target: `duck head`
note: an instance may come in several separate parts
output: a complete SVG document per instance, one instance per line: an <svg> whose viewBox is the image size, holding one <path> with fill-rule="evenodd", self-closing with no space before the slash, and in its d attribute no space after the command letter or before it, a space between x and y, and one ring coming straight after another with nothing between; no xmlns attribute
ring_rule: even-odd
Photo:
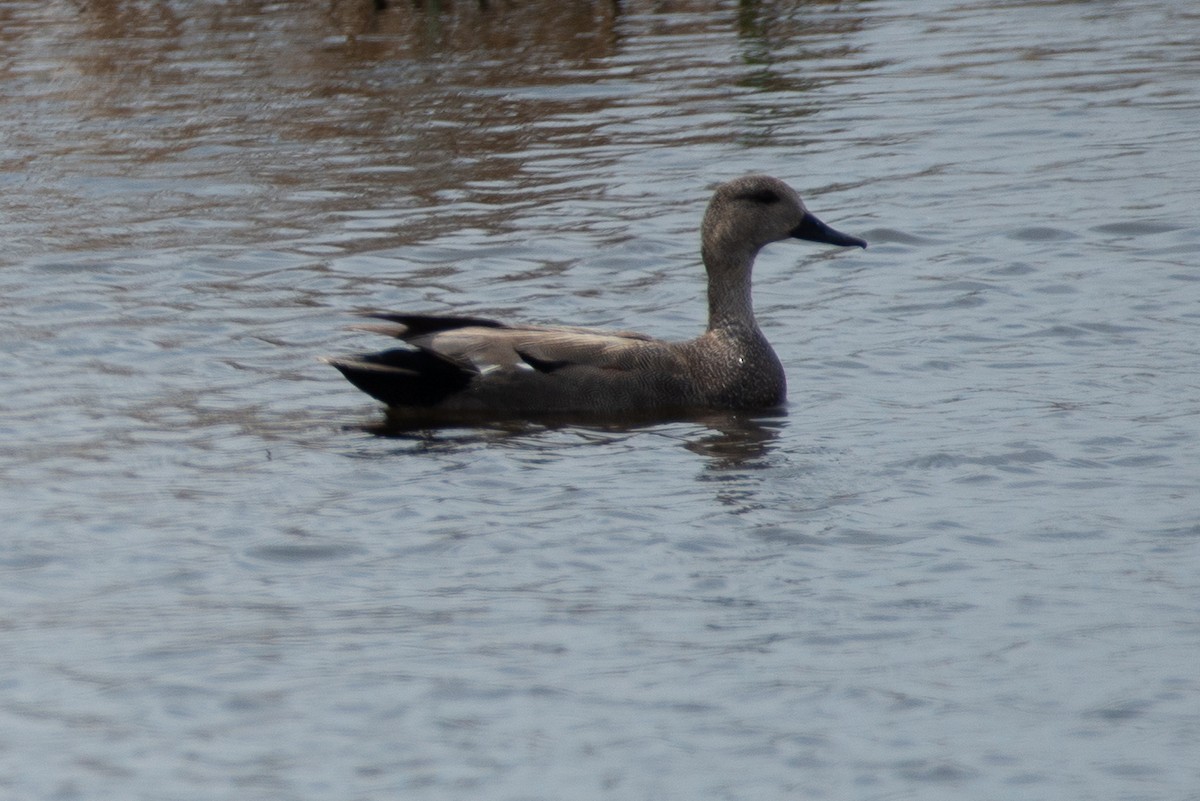
<svg viewBox="0 0 1200 801"><path fill-rule="evenodd" d="M733 257L733 261L740 262L753 255L766 244L792 238L840 246L867 247L865 240L835 230L810 213L796 192L782 180L764 175L751 175L729 181L719 186L709 204L702 226L702 242L706 255Z"/></svg>

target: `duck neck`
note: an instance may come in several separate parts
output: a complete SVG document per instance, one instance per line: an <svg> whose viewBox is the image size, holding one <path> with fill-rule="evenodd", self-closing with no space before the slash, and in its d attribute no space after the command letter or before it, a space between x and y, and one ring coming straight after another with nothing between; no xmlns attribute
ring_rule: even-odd
<svg viewBox="0 0 1200 801"><path fill-rule="evenodd" d="M724 248L718 248L702 247L702 255L708 274L709 330L736 328L756 329L751 291L752 279L752 268L756 253L752 250L734 251Z"/></svg>

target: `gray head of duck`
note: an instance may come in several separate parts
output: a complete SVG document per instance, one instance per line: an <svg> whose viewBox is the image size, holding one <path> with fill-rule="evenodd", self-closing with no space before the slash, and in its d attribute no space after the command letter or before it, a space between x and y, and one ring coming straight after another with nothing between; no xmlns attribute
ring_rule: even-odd
<svg viewBox="0 0 1200 801"><path fill-rule="evenodd" d="M745 271L759 250L768 243L795 238L834 245L867 247L865 240L836 231L809 212L796 192L780 179L763 175L751 175L729 181L719 186L708 206L702 226L702 245L705 261L710 270L722 267Z"/></svg>

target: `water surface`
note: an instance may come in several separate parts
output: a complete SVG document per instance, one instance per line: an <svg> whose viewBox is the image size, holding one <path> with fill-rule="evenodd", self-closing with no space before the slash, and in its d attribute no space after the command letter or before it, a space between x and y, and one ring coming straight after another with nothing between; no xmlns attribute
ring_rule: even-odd
<svg viewBox="0 0 1200 801"><path fill-rule="evenodd" d="M952 1L736 2L290 3L0 1L0 338L0 509L0 789L15 798L103 799L555 798L672 799L1196 798L1200 730L1197 385L1200 140L1200 13L1170 0L1101 3ZM862 253L780 243L756 267L756 309L789 374L791 405L781 417L728 416L637 426L514 426L376 435L380 410L316 357L384 344L347 326L358 309L389 308L633 328L676 339L696 334L705 310L696 229L712 186L749 170L776 174L795 185L822 219L872 242Z"/></svg>

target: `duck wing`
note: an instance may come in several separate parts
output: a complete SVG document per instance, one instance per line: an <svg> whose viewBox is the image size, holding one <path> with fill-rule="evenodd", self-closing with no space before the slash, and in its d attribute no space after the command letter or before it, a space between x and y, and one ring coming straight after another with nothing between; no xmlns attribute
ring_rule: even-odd
<svg viewBox="0 0 1200 801"><path fill-rule="evenodd" d="M663 384L676 379L683 368L669 344L635 332L566 327L514 326L483 318L432 315L372 314L380 322L359 327L397 337L410 347L329 360L357 387L393 407L436 407L448 410L543 411L574 411L644 405L647 392L661 396Z"/></svg>

